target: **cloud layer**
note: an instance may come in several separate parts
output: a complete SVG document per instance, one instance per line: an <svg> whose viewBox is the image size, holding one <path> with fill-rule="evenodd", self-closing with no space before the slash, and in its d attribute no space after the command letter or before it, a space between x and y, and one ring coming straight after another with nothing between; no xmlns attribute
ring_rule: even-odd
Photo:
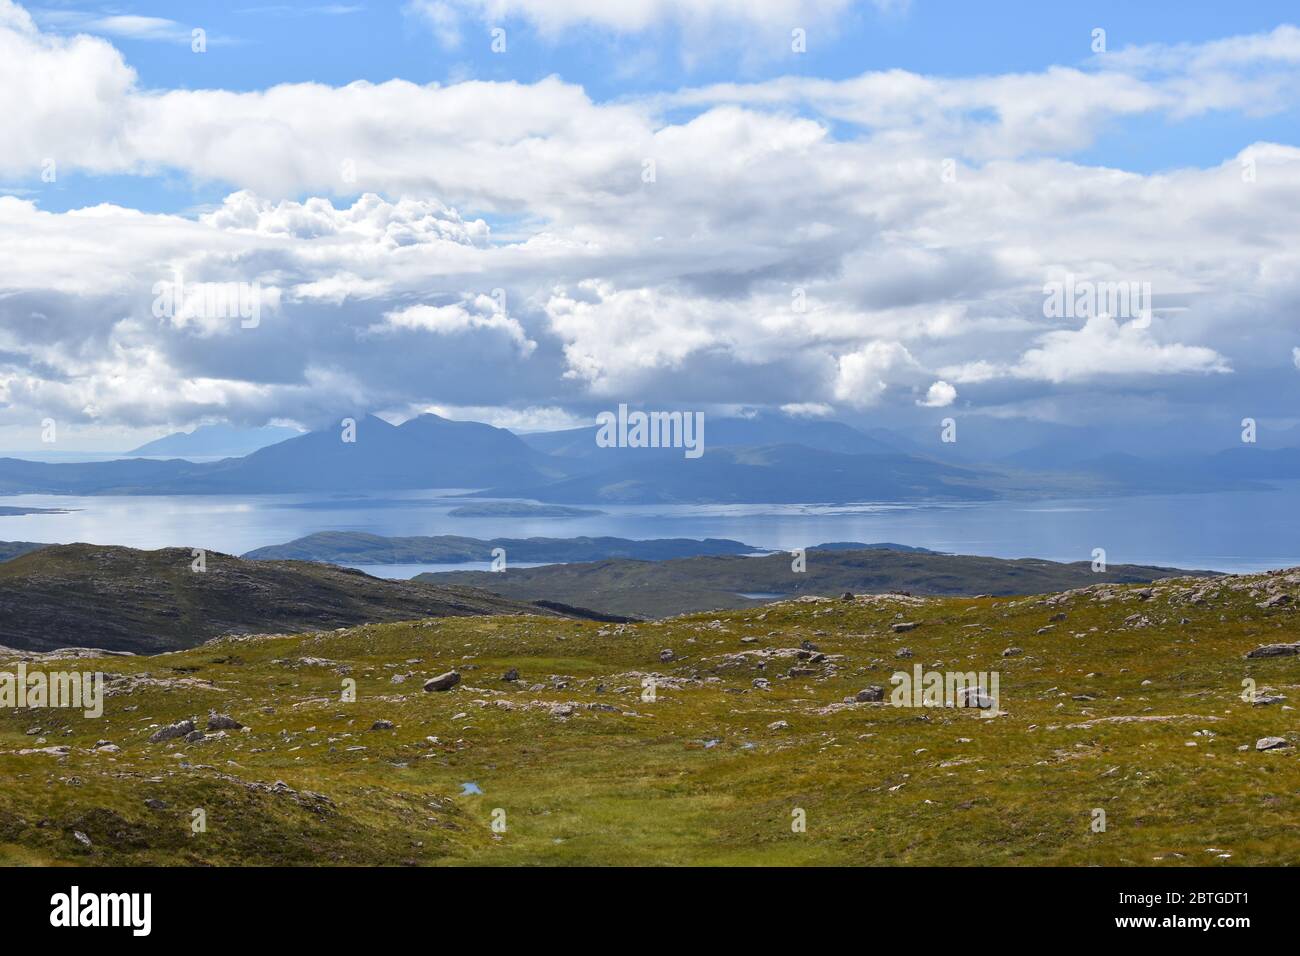
<svg viewBox="0 0 1300 956"><path fill-rule="evenodd" d="M465 407L534 410L559 418L620 401L707 406L787 406L798 414L917 415L948 407L1005 414L1058 415L1072 394L1147 395L1159 387L1178 414L1210 414L1227 380L1259 380L1258 392L1234 387L1234 401L1282 402L1274 376L1294 377L1295 310L1300 302L1300 149L1285 143L1226 146L1221 164L1145 175L1071 161L1109 121L1135 117L1193 123L1210 112L1293 109L1300 62L1300 32L1291 27L1194 46L1134 48L1090 65L1000 76L938 78L891 70L838 81L794 77L601 103L557 76L534 82L288 84L253 92L147 89L107 40L44 34L18 6L0 0L0 112L7 118L0 176L38 186L43 171L185 176L229 185L225 202L197 215L165 215L106 205L53 214L32 198L0 197L0 424L51 417L106 424L154 425L212 418L314 422L347 410ZM625 32L702 8L649 0L642 4L454 3L455 16L522 15L544 25L582 21ZM154 286L180 278L186 283L244 283L267 305L254 328L231 316L156 315ZM1078 283L1149 282L1154 308L1148 315L1044 315L1044 284L1067 277ZM822 15L838 5L716 3L709 14L783 23L797 6ZM1287 415L1283 407L1242 410L1242 415Z"/></svg>

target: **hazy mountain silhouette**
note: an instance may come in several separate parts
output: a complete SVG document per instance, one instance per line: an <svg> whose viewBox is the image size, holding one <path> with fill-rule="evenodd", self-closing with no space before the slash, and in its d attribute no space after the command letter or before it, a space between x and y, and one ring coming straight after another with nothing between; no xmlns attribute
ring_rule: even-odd
<svg viewBox="0 0 1300 956"><path fill-rule="evenodd" d="M147 443L127 453L127 457L168 457L191 458L238 457L247 455L261 448L302 435L298 429L270 425L257 428L241 428L224 424L201 425L190 432L178 432Z"/></svg>

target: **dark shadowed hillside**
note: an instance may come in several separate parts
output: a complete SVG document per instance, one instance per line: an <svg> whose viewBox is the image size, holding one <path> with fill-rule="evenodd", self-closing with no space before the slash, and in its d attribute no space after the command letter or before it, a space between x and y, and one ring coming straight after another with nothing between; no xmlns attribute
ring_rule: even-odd
<svg viewBox="0 0 1300 956"><path fill-rule="evenodd" d="M1088 562L1061 563L1036 559L1011 559L881 550L808 550L806 572L795 573L790 554L782 553L759 557L706 556L655 562L619 560L507 570L503 572L452 572L418 575L415 581L478 586L516 600L552 599L609 613L655 618L696 611L750 607L776 598L806 595L838 596L844 592L875 593L899 589L920 595L1033 594L1103 583L1143 583L1172 575L1204 573L1152 566L1112 565L1103 573L1094 573Z"/></svg>
<svg viewBox="0 0 1300 956"><path fill-rule="evenodd" d="M47 547L0 564L0 646L36 650L78 646L151 653L190 647L221 634L329 629L361 623L478 614L553 613L467 587L384 580L330 565L288 561L252 562L214 552L206 554L206 572L191 571L192 551L178 548L149 551L79 544Z"/></svg>

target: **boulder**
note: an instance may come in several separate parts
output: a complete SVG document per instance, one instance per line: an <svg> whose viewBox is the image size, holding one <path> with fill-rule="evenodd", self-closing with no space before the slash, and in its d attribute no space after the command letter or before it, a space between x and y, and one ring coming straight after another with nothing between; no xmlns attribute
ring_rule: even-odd
<svg viewBox="0 0 1300 956"><path fill-rule="evenodd" d="M424 684L423 689L427 692L438 692L449 691L460 682L460 675L457 671L453 670L428 679Z"/></svg>
<svg viewBox="0 0 1300 956"><path fill-rule="evenodd" d="M857 692L854 699L858 702L879 702L884 700L885 692L882 686L872 685Z"/></svg>
<svg viewBox="0 0 1300 956"><path fill-rule="evenodd" d="M243 729L243 724L228 715L211 712L207 722L207 728L210 731L227 730L238 730Z"/></svg>
<svg viewBox="0 0 1300 956"><path fill-rule="evenodd" d="M158 743L187 736L196 731L195 722L191 719L186 719L160 728L148 738L150 743Z"/></svg>
<svg viewBox="0 0 1300 956"><path fill-rule="evenodd" d="M1300 655L1300 643L1277 643L1260 646L1248 652L1244 657L1248 658L1267 658Z"/></svg>
<svg viewBox="0 0 1300 956"><path fill-rule="evenodd" d="M1284 738L1280 737L1265 737L1258 739L1254 748L1258 751L1265 751L1286 748L1291 746L1289 742Z"/></svg>

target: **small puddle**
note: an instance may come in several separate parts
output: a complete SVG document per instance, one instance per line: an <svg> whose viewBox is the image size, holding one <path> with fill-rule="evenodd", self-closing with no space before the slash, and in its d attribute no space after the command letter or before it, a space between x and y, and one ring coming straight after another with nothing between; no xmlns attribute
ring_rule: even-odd
<svg viewBox="0 0 1300 956"><path fill-rule="evenodd" d="M461 795L481 795L483 792L477 783L473 782L464 782L462 785Z"/></svg>

